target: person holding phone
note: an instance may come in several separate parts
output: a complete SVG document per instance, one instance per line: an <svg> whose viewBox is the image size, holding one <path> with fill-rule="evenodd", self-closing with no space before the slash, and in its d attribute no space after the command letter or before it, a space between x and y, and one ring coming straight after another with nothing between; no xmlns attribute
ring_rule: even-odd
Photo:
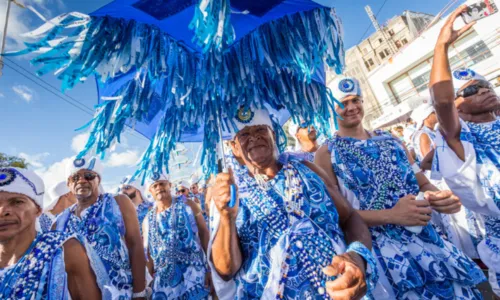
<svg viewBox="0 0 500 300"><path fill-rule="evenodd" d="M451 15L442 28L435 47L434 58L431 73L430 88L440 126L436 139L436 149L434 159L434 173L442 175L451 189L461 197L464 206L483 215L485 220L486 238L478 246L478 252L482 260L490 269L490 283L496 295L500 296L500 288L498 282L500 278L500 121L492 107L477 104L483 102L493 103L500 101L493 88L485 78L471 69L461 68L451 72L448 54L449 47L475 24L475 21L457 30L453 28L456 19L468 9L466 5L460 7ZM465 104L476 108L468 113L472 121L463 120L459 107Z"/></svg>

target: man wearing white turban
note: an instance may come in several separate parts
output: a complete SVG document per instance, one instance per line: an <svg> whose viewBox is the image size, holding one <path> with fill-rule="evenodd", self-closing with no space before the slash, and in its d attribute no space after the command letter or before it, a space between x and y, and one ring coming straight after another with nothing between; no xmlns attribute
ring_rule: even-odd
<svg viewBox="0 0 500 300"><path fill-rule="evenodd" d="M153 279L153 299L190 299L194 300L207 299L210 291L210 277L206 262L206 252L208 241L208 231L199 205L188 199L184 195L172 196L169 174L154 172L148 180L148 190L155 200L155 207L148 212L143 225L144 242L148 257L148 268Z"/></svg>
<svg viewBox="0 0 500 300"><path fill-rule="evenodd" d="M38 233L35 228L35 219L42 213L44 186L42 179L32 171L15 168L0 168L0 299L32 299L36 300L49 299L63 300L68 299L100 299L101 295L85 249L74 235L54 231L50 232Z"/></svg>
<svg viewBox="0 0 500 300"><path fill-rule="evenodd" d="M489 267L489 281L496 295L500 297L500 288L499 284L500 274L500 118L497 118L494 111L499 99L490 83L482 76L471 69L461 68L451 71L448 55L448 49L455 41L473 26L475 21L457 30L453 28L456 19L466 10L468 6L464 5L456 10L445 23L440 33L435 47L433 63L431 72L430 89L440 126L436 139L436 148L433 164L433 176L442 175L448 185L455 193L461 197L463 203L468 209L483 214L485 223L486 237L477 247L480 258Z"/></svg>
<svg viewBox="0 0 500 300"><path fill-rule="evenodd" d="M77 199L77 203L67 209L58 216L54 225L57 230L79 235L83 240L91 259L92 266L97 276L98 283L104 299L116 299L145 298L147 294L145 287L145 256L135 207L126 195L113 196L108 193L99 192L102 170L102 165L96 157L86 157L74 158L67 167L68 187Z"/></svg>
<svg viewBox="0 0 500 300"><path fill-rule="evenodd" d="M308 125L303 123L299 124L292 121L288 128L289 134L295 139L296 143L296 152L288 152L289 156L290 155L296 156L297 158L306 160L310 162L314 162L314 155L320 146L318 142L318 133L314 125Z"/></svg>
<svg viewBox="0 0 500 300"><path fill-rule="evenodd" d="M357 79L350 77L338 77L331 87L333 95L344 105L335 107L337 114L342 118L338 120L339 130L316 152L315 163L325 171L341 192L358 212L370 228L374 253L377 258L380 279L374 293L374 299L429 299L433 297L453 299L476 299L480 297L476 285L486 279L475 263L453 245L440 237L433 226L429 223L433 210L443 213L456 213L460 208L460 200L449 191L440 191L430 183L410 156L401 140L380 130L370 132L363 127L364 110L362 93ZM424 193L423 198L417 201L417 196Z"/></svg>
<svg viewBox="0 0 500 300"><path fill-rule="evenodd" d="M242 106L232 121L237 129L233 134L232 148L235 159L244 163L234 162L235 167L229 174L221 173L212 181L215 185L207 193L211 198L211 239L208 256L212 267L212 275L219 299L301 299L305 297L315 299L328 297L343 299L361 299L376 280L373 257L369 249L371 242L366 226L349 204L332 189L320 170L308 161L291 158L282 164L278 159L277 133L273 130L271 118L268 110ZM232 185L237 185L235 206L230 206Z"/></svg>

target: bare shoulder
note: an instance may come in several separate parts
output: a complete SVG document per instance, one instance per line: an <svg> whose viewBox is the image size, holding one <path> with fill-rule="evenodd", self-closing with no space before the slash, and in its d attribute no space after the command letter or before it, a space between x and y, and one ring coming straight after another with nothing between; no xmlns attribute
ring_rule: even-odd
<svg viewBox="0 0 500 300"><path fill-rule="evenodd" d="M330 155L330 151L327 143L323 144L318 150L317 149L316 156L322 155L320 156L328 155L328 156Z"/></svg>
<svg viewBox="0 0 500 300"><path fill-rule="evenodd" d="M135 212L135 207L129 197L125 195L119 194L120 195L115 195L114 198L119 206L122 213L127 213L133 211Z"/></svg>

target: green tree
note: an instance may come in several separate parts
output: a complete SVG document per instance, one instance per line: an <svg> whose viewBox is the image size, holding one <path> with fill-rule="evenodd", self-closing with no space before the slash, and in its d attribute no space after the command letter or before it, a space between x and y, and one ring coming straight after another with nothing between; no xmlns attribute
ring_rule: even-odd
<svg viewBox="0 0 500 300"><path fill-rule="evenodd" d="M10 156L4 153L0 153L0 167L14 167L26 169L29 165L25 159L15 156Z"/></svg>

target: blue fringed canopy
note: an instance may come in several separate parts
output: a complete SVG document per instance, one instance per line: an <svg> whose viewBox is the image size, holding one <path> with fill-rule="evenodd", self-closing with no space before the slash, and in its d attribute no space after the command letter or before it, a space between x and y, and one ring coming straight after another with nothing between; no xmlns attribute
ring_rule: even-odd
<svg viewBox="0 0 500 300"><path fill-rule="evenodd" d="M81 155L91 150L103 155L115 139L119 140L125 126L130 126L152 140L144 155L138 173L146 174L168 168L170 153L177 141L204 141L203 159L206 174L215 172L216 155L214 149L219 140L218 129L220 123L226 133L235 128L231 120L238 108L243 105L261 107L266 103L275 109L286 109L294 120L301 119L309 123L316 122L324 132L328 132L334 100L330 91L325 87L324 70L325 63L340 73L344 62L341 24L332 7L334 0L196 0L116 0L89 15L75 13L63 14L25 36L38 39L35 43L26 43L27 48L8 55L17 55L37 51L41 53L30 62L39 67L38 76L53 71L62 81L62 90L67 89L95 74L100 97L95 116L85 127L90 126L90 137Z"/></svg>

